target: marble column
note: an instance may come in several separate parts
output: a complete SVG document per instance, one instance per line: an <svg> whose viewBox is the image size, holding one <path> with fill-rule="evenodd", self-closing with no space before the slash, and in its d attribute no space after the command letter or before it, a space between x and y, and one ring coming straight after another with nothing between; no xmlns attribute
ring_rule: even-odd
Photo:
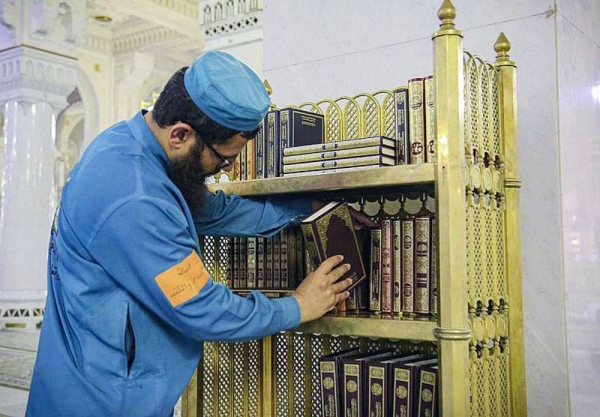
<svg viewBox="0 0 600 417"><path fill-rule="evenodd" d="M26 46L17 46L0 53L0 102L3 113L3 153L4 167L0 178L3 184L0 205L0 325L24 325L32 328L41 321L46 294L46 268L48 236L56 206L55 159L59 156L55 143L57 114L67 106L67 96L75 89L76 59Z"/></svg>

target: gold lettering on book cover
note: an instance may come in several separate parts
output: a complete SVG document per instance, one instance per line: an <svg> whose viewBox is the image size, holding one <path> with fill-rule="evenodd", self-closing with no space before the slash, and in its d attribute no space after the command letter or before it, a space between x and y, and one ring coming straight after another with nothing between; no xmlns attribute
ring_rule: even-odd
<svg viewBox="0 0 600 417"><path fill-rule="evenodd" d="M333 388L334 384L333 378L327 377L323 380L323 387L327 389L329 389Z"/></svg>
<svg viewBox="0 0 600 417"><path fill-rule="evenodd" d="M396 396L401 399L403 399L407 397L408 393L408 391L406 387L402 385L403 386L398 386L396 389Z"/></svg>
<svg viewBox="0 0 600 417"><path fill-rule="evenodd" d="M428 389L424 389L422 392L422 399L426 402L431 402L433 398L433 396L432 392Z"/></svg>
<svg viewBox="0 0 600 417"><path fill-rule="evenodd" d="M371 393L376 396L381 396L383 392L383 389L381 385L382 384L374 383L371 388Z"/></svg>

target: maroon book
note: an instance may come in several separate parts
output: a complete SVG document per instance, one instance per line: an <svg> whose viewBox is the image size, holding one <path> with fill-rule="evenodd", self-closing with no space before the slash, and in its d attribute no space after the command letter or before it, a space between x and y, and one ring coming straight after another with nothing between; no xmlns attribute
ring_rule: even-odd
<svg viewBox="0 0 600 417"><path fill-rule="evenodd" d="M301 222L301 227L310 256L316 269L325 259L335 255L344 255L344 263L351 264L351 269L339 279L352 278L352 283L348 290L350 290L367 278L348 205L344 202L331 202Z"/></svg>

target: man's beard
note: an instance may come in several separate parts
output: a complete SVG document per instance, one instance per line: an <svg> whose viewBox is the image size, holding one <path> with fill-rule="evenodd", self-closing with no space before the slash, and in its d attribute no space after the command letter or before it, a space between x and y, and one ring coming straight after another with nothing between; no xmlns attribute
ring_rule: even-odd
<svg viewBox="0 0 600 417"><path fill-rule="evenodd" d="M168 169L168 175L181 192L192 213L198 213L209 192L206 186L205 181L207 177L215 174L204 172L200 161L201 157L202 148L200 144L196 144L186 155L170 161Z"/></svg>

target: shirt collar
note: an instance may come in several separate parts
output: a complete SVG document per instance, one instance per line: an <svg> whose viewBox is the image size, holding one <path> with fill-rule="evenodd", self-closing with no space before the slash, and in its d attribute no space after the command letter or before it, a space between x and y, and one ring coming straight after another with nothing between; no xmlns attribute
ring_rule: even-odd
<svg viewBox="0 0 600 417"><path fill-rule="evenodd" d="M169 161L166 153L150 129L143 116L147 113L147 110L142 110L126 122L127 123L135 139L142 144L145 148L149 150L150 152L165 169L168 167Z"/></svg>

